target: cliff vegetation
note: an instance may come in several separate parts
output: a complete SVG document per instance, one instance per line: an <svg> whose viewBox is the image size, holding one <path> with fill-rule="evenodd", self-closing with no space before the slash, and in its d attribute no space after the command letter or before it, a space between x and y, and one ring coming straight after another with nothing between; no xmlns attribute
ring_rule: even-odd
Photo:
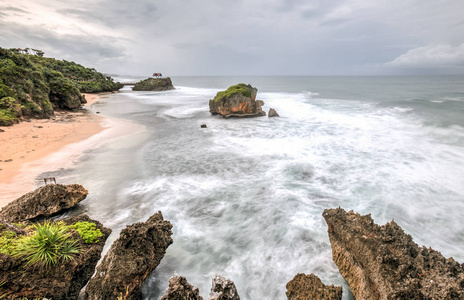
<svg viewBox="0 0 464 300"><path fill-rule="evenodd" d="M43 51L34 50L35 54L31 54L30 50L0 48L0 126L8 126L18 122L23 117L47 118L53 114L54 109L74 109L80 107L86 101L80 92L104 92L117 90L123 86L111 78L91 68L87 68L74 62L44 57Z"/></svg>

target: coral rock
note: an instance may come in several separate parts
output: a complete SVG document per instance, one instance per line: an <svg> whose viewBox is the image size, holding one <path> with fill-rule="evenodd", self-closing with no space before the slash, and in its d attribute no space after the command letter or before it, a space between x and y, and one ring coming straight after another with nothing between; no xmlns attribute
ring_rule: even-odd
<svg viewBox="0 0 464 300"><path fill-rule="evenodd" d="M256 100L257 89L249 85L241 83L230 87L226 91L218 92L214 99L209 100L210 113L213 115L219 114L226 118L231 117L242 117L265 116L266 114L261 107L265 103L260 100Z"/></svg>
<svg viewBox="0 0 464 300"><path fill-rule="evenodd" d="M287 290L286 295L289 300L340 300L342 296L342 289L340 286L336 286L332 285L328 286L324 285L320 279L316 275L312 274L308 275L300 273L299 272L292 280L288 282L286 286Z"/></svg>
<svg viewBox="0 0 464 300"><path fill-rule="evenodd" d="M209 300L240 300L238 293L233 281L226 279L220 275L215 275L212 280L212 286Z"/></svg>
<svg viewBox="0 0 464 300"><path fill-rule="evenodd" d="M333 260L338 267L340 272L348 283L355 299L464 299L464 270L462 266L451 258L447 259L438 252L432 249L418 246L412 239L410 235L404 233L400 226L393 221L381 226L375 224L370 215L362 216L352 211L347 212L340 208L336 209L326 209L323 214L328 226L329 237L332 247Z"/></svg>
<svg viewBox="0 0 464 300"><path fill-rule="evenodd" d="M73 207L86 198L88 192L83 186L76 184L65 185L59 184L48 184L24 195L5 206L0 212L0 220L4 220L8 222L19 222L25 220L31 220L42 217L49 217L63 210Z"/></svg>
<svg viewBox="0 0 464 300"><path fill-rule="evenodd" d="M278 113L277 113L275 109L271 108L270 108L268 113L268 117L280 117Z"/></svg>
<svg viewBox="0 0 464 300"><path fill-rule="evenodd" d="M185 277L179 276L174 276L170 278L168 290L167 290L165 295L160 300L204 300L199 294L199 290L188 283Z"/></svg>
<svg viewBox="0 0 464 300"><path fill-rule="evenodd" d="M153 214L146 222L135 223L122 230L119 237L112 245L110 249L103 259L101 263L97 268L95 276L89 282L86 290L89 300L104 299L116 299L122 295L124 299L141 299L142 296L141 287L146 277L157 267L164 256L167 248L173 241L171 237L172 233L172 226L170 222L163 219L161 212Z"/></svg>
<svg viewBox="0 0 464 300"><path fill-rule="evenodd" d="M168 77L166 78L150 78L137 82L132 89L134 91L163 91L170 90L174 89L171 79Z"/></svg>

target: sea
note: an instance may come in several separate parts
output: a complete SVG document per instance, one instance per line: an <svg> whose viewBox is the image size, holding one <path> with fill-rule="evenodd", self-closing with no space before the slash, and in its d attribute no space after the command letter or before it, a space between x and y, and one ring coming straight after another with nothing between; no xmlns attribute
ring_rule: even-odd
<svg viewBox="0 0 464 300"><path fill-rule="evenodd" d="M154 213L160 211L173 225L173 241L160 264L143 285L143 299L160 299L167 289L169 278L175 274L186 277L189 283L199 288L202 296L208 299L213 275L218 274L234 281L241 299L286 299L286 283L299 273L316 274L326 284L342 285L344 299L353 299L348 286L333 261L326 223L322 216L323 210L338 207L371 216L378 225L395 220L419 245L432 248L462 263L464 259L464 76L376 76L372 77L268 76L185 77L171 76L175 90L159 92L133 91L127 85L118 93L106 95L88 109L104 116L139 124L140 129L85 151L70 168L63 168L47 175L56 176L61 182L82 184L89 192L88 198L69 214L85 213L114 230L104 251L126 225L147 220ZM227 119L209 114L208 101L220 91L238 83L250 84L258 89L257 99L264 100L264 111L274 108L281 117L233 118ZM131 82L146 78L142 76L116 76L116 80Z"/></svg>

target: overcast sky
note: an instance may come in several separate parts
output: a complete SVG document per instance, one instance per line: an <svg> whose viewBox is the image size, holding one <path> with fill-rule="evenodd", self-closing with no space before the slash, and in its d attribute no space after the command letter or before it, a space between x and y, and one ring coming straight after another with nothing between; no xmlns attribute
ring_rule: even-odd
<svg viewBox="0 0 464 300"><path fill-rule="evenodd" d="M44 50L46 56L74 61L106 73L134 75L149 75L154 72L161 72L165 75L371 75L394 74L464 74L464 0L379 0L340 1L328 0L147 0L72 0L0 0L0 48L32 48Z"/></svg>

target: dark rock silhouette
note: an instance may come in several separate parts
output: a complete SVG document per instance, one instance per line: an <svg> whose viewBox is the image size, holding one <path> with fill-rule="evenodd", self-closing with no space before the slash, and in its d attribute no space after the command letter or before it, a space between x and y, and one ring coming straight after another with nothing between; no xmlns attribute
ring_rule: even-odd
<svg viewBox="0 0 464 300"><path fill-rule="evenodd" d="M328 231L332 249L333 259L342 275L348 283L355 299L464 299L464 271L462 266L451 258L446 259L438 252L430 248L420 247L413 241L411 236L404 233L400 226L393 221L381 226L377 225L369 215L362 216L352 211L347 212L340 208L336 209L326 209L323 214L328 226Z"/></svg>
<svg viewBox="0 0 464 300"><path fill-rule="evenodd" d="M256 100L257 89L249 85L241 83L230 87L226 90L218 93L214 98L209 101L210 114L214 115L219 114L226 118L233 117L246 117L265 116L266 114L261 107L265 103L260 100Z"/></svg>
<svg viewBox="0 0 464 300"><path fill-rule="evenodd" d="M101 253L107 238L111 234L111 229L105 227L99 222L91 219L85 215L61 220L67 224L73 224L77 222L93 222L103 235L99 239L98 243L87 244L81 239L77 233L73 233L73 238L79 241L80 254L75 259L56 265L52 268L48 269L42 269L31 267L25 267L25 262L21 259L12 257L8 255L0 253L0 280L3 284L0 289L0 295L4 299L26 299L47 298L60 300L63 299L77 299L80 291L85 285L93 274L97 263L101 257ZM19 235L26 234L23 229L12 230L10 223L8 226L1 226L0 233L5 230L12 231Z"/></svg>
<svg viewBox="0 0 464 300"><path fill-rule="evenodd" d="M328 286L323 284L322 282L316 275L312 274L308 275L300 273L299 272L292 280L288 282L286 286L287 290L286 295L289 300L340 300L342 296L342 287L332 285Z"/></svg>
<svg viewBox="0 0 464 300"><path fill-rule="evenodd" d="M0 212L0 219L12 223L27 220L32 220L43 217L48 217L69 208L73 207L86 198L88 192L83 186L76 184L65 185L59 184L50 184L41 187L31 192L24 195L5 206Z"/></svg>
<svg viewBox="0 0 464 300"><path fill-rule="evenodd" d="M130 225L121 231L119 238L113 243L110 249L97 268L95 276L88 283L86 290L89 299L93 300L100 299L116 299L121 296L125 299L142 299L141 286L147 276L157 267L164 256L167 248L173 241L171 237L172 233L172 226L170 222L163 219L161 212L153 214L146 222L141 222Z"/></svg>

